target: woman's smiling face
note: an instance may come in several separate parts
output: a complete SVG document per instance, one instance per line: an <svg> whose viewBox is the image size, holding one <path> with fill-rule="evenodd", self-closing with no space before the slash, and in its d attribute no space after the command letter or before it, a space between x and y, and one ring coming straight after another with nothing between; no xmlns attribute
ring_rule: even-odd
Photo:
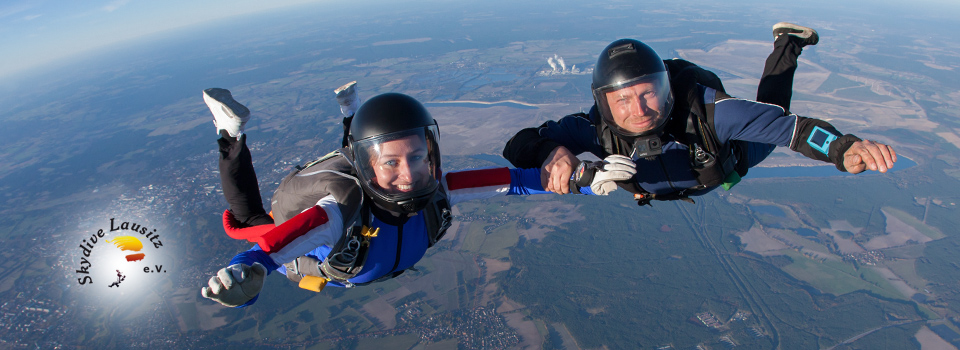
<svg viewBox="0 0 960 350"><path fill-rule="evenodd" d="M376 176L375 184L387 193L394 194L412 191L424 186L424 182L432 178L430 170L431 166L429 159L427 146L423 139L415 135L384 142L378 146L378 155L371 158L371 165Z"/></svg>

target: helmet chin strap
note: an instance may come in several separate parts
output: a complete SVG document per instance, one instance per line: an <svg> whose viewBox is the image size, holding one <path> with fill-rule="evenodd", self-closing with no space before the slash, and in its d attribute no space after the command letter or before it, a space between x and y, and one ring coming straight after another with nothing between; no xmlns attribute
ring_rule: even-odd
<svg viewBox="0 0 960 350"><path fill-rule="evenodd" d="M389 224L399 225L403 223L407 218L412 217L417 215L417 212L409 213L403 212L399 212L386 208L376 201L372 201L373 205L372 204L371 210L377 218Z"/></svg>

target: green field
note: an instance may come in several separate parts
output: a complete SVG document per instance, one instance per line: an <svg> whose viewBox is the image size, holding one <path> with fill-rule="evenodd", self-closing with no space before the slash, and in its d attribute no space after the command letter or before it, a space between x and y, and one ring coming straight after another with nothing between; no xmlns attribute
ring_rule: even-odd
<svg viewBox="0 0 960 350"><path fill-rule="evenodd" d="M458 350L458 339L447 339L438 342L427 345L421 349L415 349L418 350Z"/></svg>
<svg viewBox="0 0 960 350"><path fill-rule="evenodd" d="M8 269L0 272L0 274L6 274L3 280L0 280L0 292L6 291L13 287L16 282L20 277L23 273L23 269L18 268L14 269Z"/></svg>
<svg viewBox="0 0 960 350"><path fill-rule="evenodd" d="M409 333L401 335L378 338L366 338L360 339L356 349L359 350L404 350L409 349L419 342L419 335L415 333Z"/></svg>
<svg viewBox="0 0 960 350"><path fill-rule="evenodd" d="M892 259L906 259L910 260L919 258L923 256L923 252L926 247L922 244L916 244L914 245L908 245L892 248L882 250L885 256Z"/></svg>
<svg viewBox="0 0 960 350"><path fill-rule="evenodd" d="M826 260L822 262L811 259L795 251L789 250L784 252L794 261L781 269L798 279L806 282L823 292L839 296L859 290L869 291L892 299L904 299L901 295L881 277L871 270L862 268L857 270L852 263Z"/></svg>
<svg viewBox="0 0 960 350"><path fill-rule="evenodd" d="M868 87L855 87L853 88L839 89L834 92L835 96L859 101L877 103L881 103L895 100L893 98L875 93Z"/></svg>
<svg viewBox="0 0 960 350"><path fill-rule="evenodd" d="M463 242L460 248L462 252L479 253L483 246L486 236L483 227L485 223L481 222L476 222L471 224L467 233L463 238Z"/></svg>
<svg viewBox="0 0 960 350"><path fill-rule="evenodd" d="M500 226L484 238L483 244L480 250L480 255L494 259L504 258L509 256L509 249L515 246L518 241L519 235L515 224Z"/></svg>
<svg viewBox="0 0 960 350"><path fill-rule="evenodd" d="M838 105L842 106L849 103L849 102L839 100L823 95L807 94L800 92L794 92L792 99L794 101L806 101L824 103L834 105Z"/></svg>
<svg viewBox="0 0 960 350"><path fill-rule="evenodd" d="M326 305L329 304L329 298L318 295L308 299L303 302L276 316L269 322L263 325L258 333L266 337L280 336L289 337L287 334L291 334L298 335L295 339L299 341L306 341L310 339L311 333L310 325L317 321L326 321L330 319L330 313ZM306 291L300 291L304 293L311 293Z"/></svg>
<svg viewBox="0 0 960 350"><path fill-rule="evenodd" d="M893 216L916 229L921 233L930 238L936 240L946 237L941 231L925 224L913 216L907 213L892 207L883 207L883 210Z"/></svg>
<svg viewBox="0 0 960 350"><path fill-rule="evenodd" d="M914 336L919 330L923 323L914 323L908 325L886 328L865 336L857 340L850 344L839 345L834 350L862 350L885 349L904 349L919 348L914 340Z"/></svg>
<svg viewBox="0 0 960 350"><path fill-rule="evenodd" d="M817 92L822 93L830 93L838 89L854 87L861 86L861 84L852 80L843 77L835 73L831 73L825 81L817 88Z"/></svg>
<svg viewBox="0 0 960 350"><path fill-rule="evenodd" d="M306 348L306 350L330 350L337 349L337 344L336 344L332 342L321 342Z"/></svg>
<svg viewBox="0 0 960 350"><path fill-rule="evenodd" d="M471 222L468 232L462 237L463 243L459 249L464 252L468 252L494 259L508 258L511 247L516 246L519 239L516 220L503 221L499 216L504 215L516 216L537 204L537 202L514 200L492 200L487 203L464 203L459 205L460 210L465 213L480 215L485 219ZM493 222L502 222L499 224Z"/></svg>
<svg viewBox="0 0 960 350"><path fill-rule="evenodd" d="M884 262L883 265L890 269L906 283L916 289L921 290L926 287L928 282L919 276L916 269L916 260L912 259L907 260L889 260Z"/></svg>
<svg viewBox="0 0 960 350"><path fill-rule="evenodd" d="M197 314L197 310L194 303L187 303L183 304L177 304L176 306L179 314L186 326L187 330L195 330L199 329L199 322Z"/></svg>

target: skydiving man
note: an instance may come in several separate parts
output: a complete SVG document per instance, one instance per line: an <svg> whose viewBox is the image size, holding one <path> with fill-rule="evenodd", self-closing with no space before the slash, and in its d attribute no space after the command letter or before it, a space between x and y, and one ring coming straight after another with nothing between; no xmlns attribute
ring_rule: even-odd
<svg viewBox="0 0 960 350"><path fill-rule="evenodd" d="M512 169L504 168L443 172L440 165L439 126L423 105L412 97L395 93L380 94L361 104L353 84L337 90L342 112L346 114L344 148L298 168L283 179L271 201L271 215L263 208L256 176L243 130L250 111L234 99L229 91L217 88L204 90L203 97L212 114L219 137L221 183L229 208L224 214L224 227L229 236L257 243L252 248L237 255L201 289L202 296L230 307L243 307L254 303L260 294L266 275L271 271L279 271L305 289L319 291L327 284L349 287L364 285L397 277L419 261L428 249L441 239L451 222L450 206L462 201L505 195L546 193L540 185L539 169ZM609 158L587 192L605 194L618 188L614 182L626 180L634 176L633 162L621 155Z"/></svg>
<svg viewBox="0 0 960 350"><path fill-rule="evenodd" d="M734 98L726 94L718 76L681 59L664 60L650 47L637 40L621 39L609 44L600 54L593 75L592 89L595 103L588 114L576 114L520 131L506 144L503 154L513 165L521 168L541 167L542 184L546 190L562 194L577 190L570 185L584 179L579 174L577 154L589 152L602 159L614 155L628 156L636 163L638 171L635 178L617 184L633 193L639 205L647 205L653 200L682 200L692 202L691 196L703 195L722 185L728 189L778 146L787 147L810 158L832 163L841 171L859 173L868 170L887 172L898 159L892 147L840 132L826 121L791 114L788 110L797 60L804 46L818 44L818 35L814 29L784 22L773 25L774 51L767 59L758 89L757 101Z"/></svg>

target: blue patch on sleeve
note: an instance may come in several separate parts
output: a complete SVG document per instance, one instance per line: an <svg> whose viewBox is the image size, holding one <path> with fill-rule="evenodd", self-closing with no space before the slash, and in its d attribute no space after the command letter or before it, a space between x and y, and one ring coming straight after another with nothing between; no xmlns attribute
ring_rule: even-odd
<svg viewBox="0 0 960 350"><path fill-rule="evenodd" d="M807 140L807 143L814 149L826 155L829 155L829 147L831 143L839 137L833 134L822 128L816 125Z"/></svg>

